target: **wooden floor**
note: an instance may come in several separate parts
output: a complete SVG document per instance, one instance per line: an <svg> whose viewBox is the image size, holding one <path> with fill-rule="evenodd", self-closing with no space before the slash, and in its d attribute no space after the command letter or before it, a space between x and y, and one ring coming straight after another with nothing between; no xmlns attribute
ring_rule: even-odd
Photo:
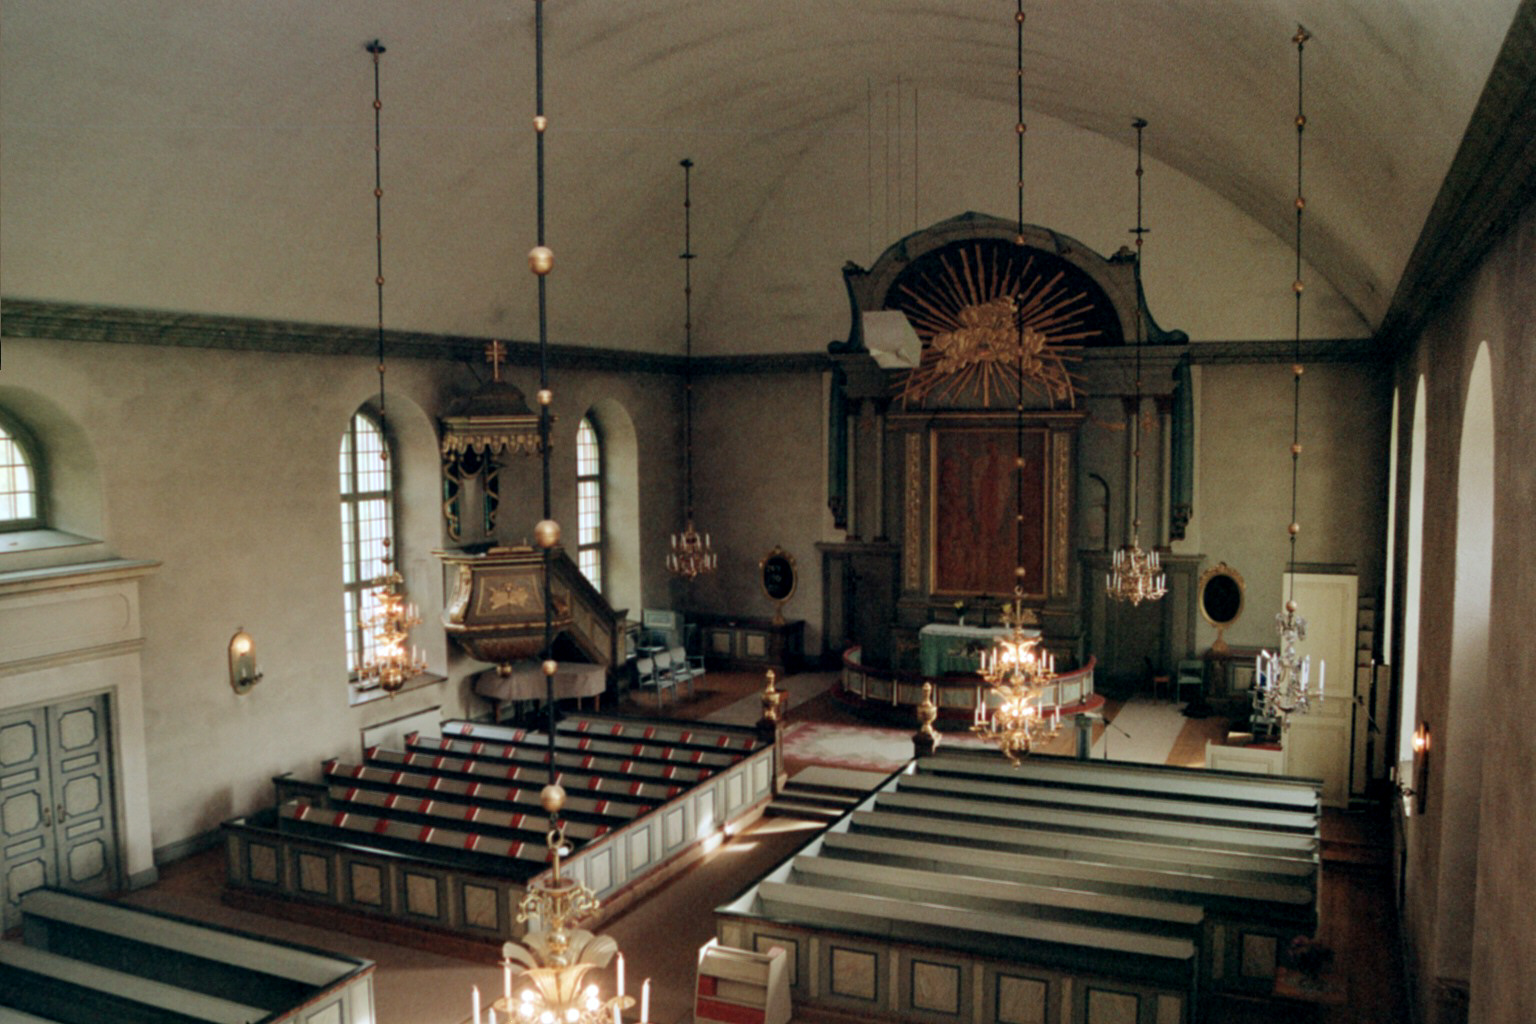
<svg viewBox="0 0 1536 1024"><path fill-rule="evenodd" d="M1226 999L1207 1004L1206 1024L1299 1024L1310 1019L1328 1024L1400 1024L1407 1021L1384 813L1347 814L1328 811L1323 821L1324 861L1320 899L1320 938L1336 951L1336 973L1347 996L1344 1006L1275 1005ZM499 989L498 950L491 946L465 960L463 947L434 950L395 945L378 936L360 938L313 923L297 924L230 907L222 902L222 851L212 851L164 869L161 883L125 897L129 902L311 946L376 960L375 985L378 1024L459 1024L467 1018L470 984L492 993ZM692 1019L690 1001L697 947L713 933L712 909L752 883L814 835L814 826L787 819L765 819L600 930L613 936L627 955L630 979L653 977L653 1019L661 1024L681 1024ZM716 680L709 693L668 707L669 714L699 718L762 685L757 677L742 673L738 678ZM807 720L819 711L834 716L848 714L818 700L790 710L789 720ZM656 712L642 697L641 714Z"/></svg>

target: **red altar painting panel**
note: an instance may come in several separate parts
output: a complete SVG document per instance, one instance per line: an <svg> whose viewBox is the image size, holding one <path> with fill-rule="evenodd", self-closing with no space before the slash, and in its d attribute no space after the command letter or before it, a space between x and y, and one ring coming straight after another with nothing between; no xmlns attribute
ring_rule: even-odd
<svg viewBox="0 0 1536 1024"><path fill-rule="evenodd" d="M1015 428L990 427L933 429L932 438L931 552L932 556L932 594L1012 596L1017 563L1015 518L1020 492L1015 466L1018 438ZM1025 568L1024 595L1043 599L1046 589L1047 431L1027 429L1023 436L1022 505L1023 509L1022 564Z"/></svg>

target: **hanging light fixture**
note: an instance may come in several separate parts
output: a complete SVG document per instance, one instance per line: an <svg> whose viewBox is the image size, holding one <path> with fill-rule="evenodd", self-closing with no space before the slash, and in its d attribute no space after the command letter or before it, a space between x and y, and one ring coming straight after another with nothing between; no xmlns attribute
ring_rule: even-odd
<svg viewBox="0 0 1536 1024"><path fill-rule="evenodd" d="M420 650L409 645L410 629L422 622L415 606L406 599L402 574L394 566L391 531L393 515L385 517L386 533L382 540L384 573L372 581L372 610L360 617L360 624L373 633L372 653L364 653L357 669L358 682L363 685L375 684L390 695L401 689L407 680L426 671L426 662ZM379 382L378 415L380 435L387 438L383 310L384 280L382 254L381 104L379 64L385 48L377 39L366 46L372 57L374 71L375 183L377 326L377 370ZM385 461L385 479L390 480L388 443L381 445L380 457Z"/></svg>
<svg viewBox="0 0 1536 1024"><path fill-rule="evenodd" d="M980 674L991 689L985 694L979 686L972 733L996 745L1016 767L1036 740L1055 734L1060 722L1060 705L1047 698L1048 686L1055 678L1054 657L1039 648L1039 634L1026 631L1027 610L1024 605L1024 400L1026 372L1026 320L1018 297L1013 299L1014 328L1018 339L1015 466L1016 496L1015 518L1016 556L1014 599L1004 610L1000 621L1009 630L981 655ZM1025 19L1021 0L1017 0L1015 20L1017 35L1017 167L1018 209L1016 245L1023 247L1023 152L1026 127L1023 112L1023 27Z"/></svg>
<svg viewBox="0 0 1536 1024"><path fill-rule="evenodd" d="M619 951L613 939L572 927L599 909L600 903L591 889L561 873L561 860L568 853L560 814L567 799L556 772L556 710L552 679L557 669L552 650L557 614L549 586L552 556L561 532L551 513L550 410L553 395L548 380L547 279L555 259L545 237L545 133L549 124L543 110L543 0L535 0L535 107L537 244L529 253L529 267L538 279L540 387L537 394L542 475L543 519L535 526L535 539L542 551L544 632L541 668L545 678L549 779L541 792L541 805L549 816L546 837L551 869L531 881L519 907L517 922L529 924L522 941L503 944L503 993L486 1008L486 1024L505 1022L536 1024L620 1024L621 1012L635 1005L635 999L625 993L623 955L617 956L615 995L605 997L590 974L605 969ZM479 988L472 991L472 1024L482 1024ZM642 987L641 1022L649 1021L649 980Z"/></svg>
<svg viewBox="0 0 1536 1024"><path fill-rule="evenodd" d="M1300 528L1297 512L1299 459L1302 449L1299 438L1300 385L1304 370L1300 358L1302 280L1301 243L1305 201L1302 189L1303 139L1306 122L1303 103L1303 55L1305 43L1312 37L1300 24L1292 40L1297 46L1298 70L1298 102L1295 123L1297 134L1297 188L1295 202L1295 275L1292 287L1295 301L1293 362L1293 429L1290 450L1292 461L1291 488L1291 520L1288 527L1289 541L1288 593L1283 610L1275 616L1280 640L1278 654L1263 650L1257 658L1256 685L1259 689L1262 714L1279 719L1283 729L1289 726L1289 715L1308 712L1312 698L1322 702L1325 667L1320 661L1316 690L1310 687L1310 658L1298 656L1297 643L1306 637L1306 620L1298 615L1294 594L1297 538Z"/></svg>
<svg viewBox="0 0 1536 1024"><path fill-rule="evenodd" d="M679 163L684 172L684 200L685 244L681 257L685 268L685 319L684 323L685 343L684 381L685 397L685 527L682 533L671 535L666 565L671 574L689 581L700 575L712 572L717 568L717 557L711 546L709 533L699 534L693 522L692 434L693 385L691 370L691 336L692 328L691 305L691 263L696 257L691 248L691 159L686 158Z"/></svg>
<svg viewBox="0 0 1536 1024"><path fill-rule="evenodd" d="M1142 308L1141 259L1144 236L1142 191L1143 175L1142 149L1143 131L1149 122L1139 117L1132 121L1137 134L1137 226L1131 231L1135 235L1136 331L1135 393L1130 407L1132 459L1131 485L1132 515L1130 539L1114 552L1111 570L1106 576L1106 595L1111 600L1138 605L1144 601L1156 601L1166 594L1165 577L1161 570L1159 554L1155 549L1143 550L1139 545L1139 470L1141 458L1142 356L1144 321Z"/></svg>

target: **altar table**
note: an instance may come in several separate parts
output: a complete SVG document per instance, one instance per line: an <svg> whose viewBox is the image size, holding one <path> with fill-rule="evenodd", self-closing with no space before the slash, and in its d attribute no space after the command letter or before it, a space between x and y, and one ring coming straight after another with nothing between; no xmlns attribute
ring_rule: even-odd
<svg viewBox="0 0 1536 1024"><path fill-rule="evenodd" d="M1010 629L1002 626L980 627L946 623L931 623L919 629L919 648L921 671L924 676L937 676L952 672L976 673L980 666L980 652L990 646L996 637L1008 635ZM1039 629L1024 629L1025 635L1035 637L1040 636Z"/></svg>

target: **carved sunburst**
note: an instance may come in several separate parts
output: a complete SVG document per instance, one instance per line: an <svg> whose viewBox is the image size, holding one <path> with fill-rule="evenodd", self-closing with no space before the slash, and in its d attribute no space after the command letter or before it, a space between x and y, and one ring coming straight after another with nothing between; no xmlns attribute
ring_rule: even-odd
<svg viewBox="0 0 1536 1024"><path fill-rule="evenodd" d="M1052 404L1075 405L1077 377L1069 366L1079 360L1080 342L1102 333L1086 325L1085 318L1093 306L1086 291L1074 291L1064 284L1064 269L1047 276L1033 271L1034 255L1019 247L1000 258L998 246L986 251L980 244L938 256L938 270L898 285L897 307L906 315L923 344L919 365L908 372L898 393L904 405L980 393L982 406L991 406L994 392L1000 400L1019 397L1020 383Z"/></svg>

